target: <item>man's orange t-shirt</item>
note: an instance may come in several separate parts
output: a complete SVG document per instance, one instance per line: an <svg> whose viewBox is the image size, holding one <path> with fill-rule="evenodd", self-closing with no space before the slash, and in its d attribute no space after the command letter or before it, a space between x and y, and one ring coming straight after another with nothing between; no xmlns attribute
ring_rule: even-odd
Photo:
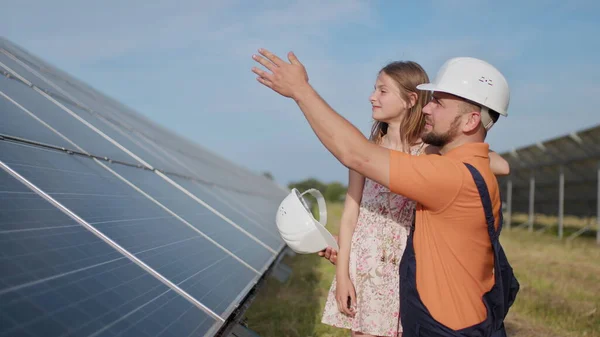
<svg viewBox="0 0 600 337"><path fill-rule="evenodd" d="M494 284L494 259L482 204L477 188L470 172L464 164L465 162L474 166L482 175L488 187L496 221L497 229L501 204L497 181L490 168L488 143L469 143L455 148L443 155L431 155L413 156L397 151L390 151L390 191L417 201L416 224L413 239L416 263L416 283L420 298L434 319L450 328L457 330L482 322L486 317L486 309L481 298Z"/></svg>

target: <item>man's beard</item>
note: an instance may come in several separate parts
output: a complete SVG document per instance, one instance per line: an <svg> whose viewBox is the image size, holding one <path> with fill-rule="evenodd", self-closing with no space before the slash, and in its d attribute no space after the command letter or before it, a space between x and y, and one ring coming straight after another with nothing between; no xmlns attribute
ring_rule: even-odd
<svg viewBox="0 0 600 337"><path fill-rule="evenodd" d="M456 116L449 129L446 133L442 134L438 134L433 131L426 133L422 136L422 141L427 144L441 148L445 146L449 143L454 140L454 139L458 134L458 130L460 121L459 120L460 116Z"/></svg>

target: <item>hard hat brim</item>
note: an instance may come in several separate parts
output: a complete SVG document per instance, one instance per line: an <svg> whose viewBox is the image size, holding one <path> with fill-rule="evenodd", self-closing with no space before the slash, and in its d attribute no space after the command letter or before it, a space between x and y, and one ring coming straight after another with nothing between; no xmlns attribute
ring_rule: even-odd
<svg viewBox="0 0 600 337"><path fill-rule="evenodd" d="M444 89L441 87L433 83L426 83L424 84L418 85L417 88L419 90L425 91L440 92L445 93L461 98L469 100L468 99L470 98L467 98L462 95L451 90ZM474 104L478 104L480 103L476 103Z"/></svg>
<svg viewBox="0 0 600 337"><path fill-rule="evenodd" d="M433 83L426 83L418 85L417 85L416 89L424 91L441 92L456 96L464 99L473 101L474 103L482 106L486 106L487 105L481 103L477 103L476 100L471 99L465 95L458 93L452 90L448 90L444 89ZM505 117L509 115L508 114L506 110L501 110L491 109L494 111Z"/></svg>
<svg viewBox="0 0 600 337"><path fill-rule="evenodd" d="M336 250L337 251L339 251L339 247L338 244L333 236L324 226L317 222L315 225L321 236L325 241L328 247L330 247Z"/></svg>
<svg viewBox="0 0 600 337"><path fill-rule="evenodd" d="M445 91L440 89L439 87L432 83L426 83L418 85L417 86L416 88L419 90L428 91L438 91L445 92Z"/></svg>

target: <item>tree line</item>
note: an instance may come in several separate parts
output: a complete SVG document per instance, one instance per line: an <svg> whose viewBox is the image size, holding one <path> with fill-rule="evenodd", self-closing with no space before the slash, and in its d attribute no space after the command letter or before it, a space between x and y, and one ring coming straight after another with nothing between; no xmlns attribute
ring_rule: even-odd
<svg viewBox="0 0 600 337"><path fill-rule="evenodd" d="M291 182L288 186L289 189L295 188L302 192L303 192L311 188L315 188L321 192L327 202L339 202L344 200L347 189L347 187L339 182L324 183L314 178L310 178L295 182Z"/></svg>
<svg viewBox="0 0 600 337"><path fill-rule="evenodd" d="M315 178L310 178L306 179L289 183L287 187L290 189L294 188L298 189L301 193L309 189L313 188L318 190L322 193L324 197L327 202L339 202L344 200L347 189L347 186L339 182L335 182L325 183ZM262 172L263 176L271 180L275 180L273 176L270 172Z"/></svg>

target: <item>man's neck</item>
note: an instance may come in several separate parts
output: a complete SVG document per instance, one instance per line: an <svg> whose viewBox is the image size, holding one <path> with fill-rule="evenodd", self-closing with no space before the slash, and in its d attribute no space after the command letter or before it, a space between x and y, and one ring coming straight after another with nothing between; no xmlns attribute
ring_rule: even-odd
<svg viewBox="0 0 600 337"><path fill-rule="evenodd" d="M484 142L484 138L483 136L479 134L474 134L476 135L463 135L456 138L451 142L440 148L439 151L441 155L444 155L450 151L465 144L476 143L482 143Z"/></svg>

